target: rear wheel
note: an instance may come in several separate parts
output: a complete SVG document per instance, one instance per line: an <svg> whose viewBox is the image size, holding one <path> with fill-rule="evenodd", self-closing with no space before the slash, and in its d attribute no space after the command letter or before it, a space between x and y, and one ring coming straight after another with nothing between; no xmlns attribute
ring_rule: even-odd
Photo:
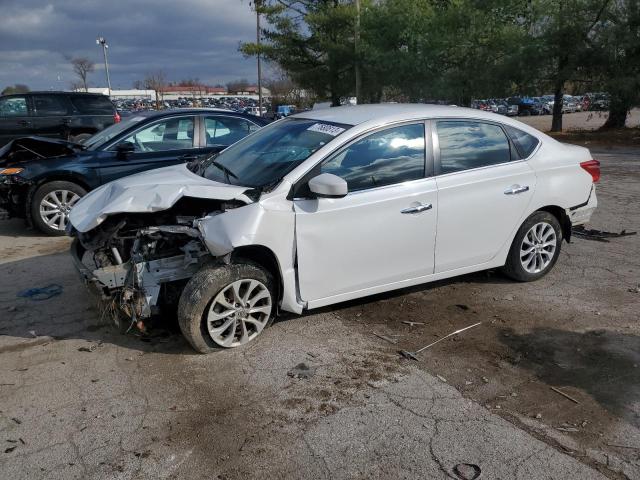
<svg viewBox="0 0 640 480"><path fill-rule="evenodd" d="M193 348L200 353L209 353L221 349L242 346L254 340L268 326L273 322L275 315L274 281L271 275L260 266L250 263L239 263L227 265L206 265L190 279L182 293L178 307L178 318L181 331Z"/></svg>
<svg viewBox="0 0 640 480"><path fill-rule="evenodd" d="M546 275L554 266L560 253L562 240L562 230L558 219L549 212L539 211L529 216L517 232L508 255L507 261L503 269L504 273L511 278L523 282L534 281Z"/></svg>
<svg viewBox="0 0 640 480"><path fill-rule="evenodd" d="M33 196L30 209L31 218L34 226L47 235L65 235L65 230L68 220L70 211L77 201L87 193L85 189L74 183L66 181L53 181L42 185L36 191Z"/></svg>

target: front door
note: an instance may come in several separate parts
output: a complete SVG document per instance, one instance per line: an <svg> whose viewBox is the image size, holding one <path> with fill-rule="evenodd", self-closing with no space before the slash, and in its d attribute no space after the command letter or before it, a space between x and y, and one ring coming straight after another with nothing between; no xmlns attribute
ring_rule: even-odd
<svg viewBox="0 0 640 480"><path fill-rule="evenodd" d="M312 308L369 294L375 289L390 290L403 281L433 274L437 210L437 191L434 178L425 178L425 127L423 123L384 128L354 142L331 157L314 170L312 174L332 173L348 181L349 192L346 197L337 199L300 197L294 199L298 271L301 298Z"/></svg>
<svg viewBox="0 0 640 480"><path fill-rule="evenodd" d="M183 116L166 118L142 127L127 137L109 147L108 151L98 156L97 165L101 183L106 183L113 180L147 170L186 162L194 159L201 153L194 143L194 132L196 132L196 116ZM134 151L119 157L116 153L117 146L122 143L128 143L132 145Z"/></svg>
<svg viewBox="0 0 640 480"><path fill-rule="evenodd" d="M439 206L435 272L440 273L487 263L495 257L518 227L535 190L536 176L525 160L518 160L514 147L508 140L501 126L485 122L461 120L439 120L435 123L440 151L436 151L436 166Z"/></svg>

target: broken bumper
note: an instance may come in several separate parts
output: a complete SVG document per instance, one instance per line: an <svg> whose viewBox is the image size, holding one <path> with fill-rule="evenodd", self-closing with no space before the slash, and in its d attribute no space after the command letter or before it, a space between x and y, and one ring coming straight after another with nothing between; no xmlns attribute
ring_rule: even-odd
<svg viewBox="0 0 640 480"><path fill-rule="evenodd" d="M583 225L589 221L598 204L596 195L595 186L592 187L589 197L585 203L572 207L567 212L572 225L572 226Z"/></svg>

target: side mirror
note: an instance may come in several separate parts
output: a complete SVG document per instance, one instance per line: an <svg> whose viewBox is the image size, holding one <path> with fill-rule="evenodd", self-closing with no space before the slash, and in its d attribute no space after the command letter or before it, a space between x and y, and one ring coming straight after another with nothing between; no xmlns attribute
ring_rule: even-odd
<svg viewBox="0 0 640 480"><path fill-rule="evenodd" d="M133 143L129 142L122 142L116 146L117 158L121 159L123 160L127 158L128 154L133 153L135 150L135 146Z"/></svg>
<svg viewBox="0 0 640 480"><path fill-rule="evenodd" d="M320 198L341 198L347 195L348 191L348 186L346 181L340 177L329 173L324 173L310 179L308 183L310 191Z"/></svg>

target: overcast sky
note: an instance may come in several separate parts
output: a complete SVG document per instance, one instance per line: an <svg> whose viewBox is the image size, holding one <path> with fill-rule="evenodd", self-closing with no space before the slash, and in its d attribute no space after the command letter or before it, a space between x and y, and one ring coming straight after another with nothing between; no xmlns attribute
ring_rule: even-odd
<svg viewBox="0 0 640 480"><path fill-rule="evenodd" d="M168 80L179 80L190 77L196 77L208 84L225 83L236 78L246 78L254 83L256 76L255 59L245 59L238 51L239 42L255 40L255 15L251 11L248 0L0 0L0 88L17 83L27 84L31 89L68 89L71 83L76 80L69 64L69 57L86 56L96 63L96 70L89 78L90 86L106 86L101 48L96 45L96 36L104 36L107 40L112 88L131 88L133 82L144 77L147 72L161 70L165 72Z"/></svg>

